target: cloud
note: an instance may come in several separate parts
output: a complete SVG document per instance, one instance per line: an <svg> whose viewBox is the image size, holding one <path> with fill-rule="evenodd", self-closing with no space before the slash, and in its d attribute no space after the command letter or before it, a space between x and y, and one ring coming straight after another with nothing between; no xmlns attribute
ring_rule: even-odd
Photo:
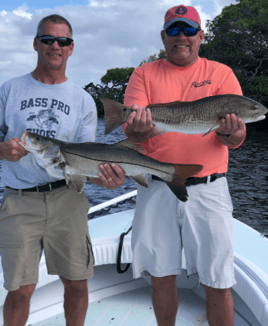
<svg viewBox="0 0 268 326"><path fill-rule="evenodd" d="M56 13L65 17L71 24L73 28L74 48L74 53L69 59L67 66L67 76L73 81L82 87L91 82L100 83L100 79L108 69L119 67L137 67L141 61L154 54L159 52L163 47L160 35L167 9L175 5L173 0L102 0L90 0L86 6L75 6L67 5L53 9L48 8L40 10L31 11L28 7L24 6L18 8L12 12L4 11L0 12L0 28L1 36L0 49L1 53L0 66L0 84L9 79L32 71L36 68L37 56L33 48L33 41L39 21L45 16ZM200 4L196 6L203 22L214 17L204 9L202 0L197 0ZM192 5L195 1L187 0L180 0L183 5ZM206 27L202 22L202 28Z"/></svg>
<svg viewBox="0 0 268 326"><path fill-rule="evenodd" d="M234 0L214 0L215 6L215 16L221 15L219 14L221 13L223 8L226 6L230 6L232 4L236 4L238 3Z"/></svg>
<svg viewBox="0 0 268 326"><path fill-rule="evenodd" d="M24 5L20 7L19 7L15 10L12 12L16 15L21 17L30 19L32 18L32 14L28 12L29 8L25 5Z"/></svg>

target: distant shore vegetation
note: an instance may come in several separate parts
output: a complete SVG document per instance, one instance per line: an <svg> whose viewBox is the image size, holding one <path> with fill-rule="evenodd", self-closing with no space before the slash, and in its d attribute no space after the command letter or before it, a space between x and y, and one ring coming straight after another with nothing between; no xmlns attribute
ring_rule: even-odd
<svg viewBox="0 0 268 326"><path fill-rule="evenodd" d="M220 62L230 67L234 72L239 81L243 91L243 95L259 102L268 107L268 4L268 0L236 0L237 4L224 7L220 15L213 20L206 22L207 32L205 35L205 39L200 48L199 55L208 59ZM107 70L106 74L101 79L101 83L96 85L91 82L83 88L91 94L96 103L99 118L104 116L104 108L99 98L106 97L122 103L124 98L124 94L130 77L135 68L134 67L116 68ZM166 52L161 48L158 54L154 54L141 62L140 65L157 60L166 58ZM266 119L262 122L256 124L264 126L268 133L268 124Z"/></svg>

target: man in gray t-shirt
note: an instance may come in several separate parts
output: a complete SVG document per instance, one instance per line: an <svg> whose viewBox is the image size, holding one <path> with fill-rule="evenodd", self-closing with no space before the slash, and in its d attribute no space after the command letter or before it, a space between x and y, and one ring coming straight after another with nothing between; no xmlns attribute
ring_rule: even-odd
<svg viewBox="0 0 268 326"><path fill-rule="evenodd" d="M0 156L3 172L2 177L5 188L0 215L0 241L2 261L5 282L4 287L9 291L4 306L4 322L8 325L25 325L29 314L29 301L38 281L38 265L41 253L44 248L49 274L59 275L65 287L64 306L67 325L83 325L88 305L87 278L92 277L94 261L87 224L88 201L84 193L78 194L74 188L66 186L63 172L61 180L52 176L38 164L33 155L25 150L19 143L22 133L27 130L40 135L74 143L94 142L96 129L97 117L95 104L91 96L81 88L69 81L65 75L67 59L72 55L74 46L71 26L65 18L57 15L52 15L41 19L34 42L34 48L38 55L37 68L30 74L10 80L0 87ZM100 165L99 178L90 178L91 183L111 189L119 187L125 180L124 171L117 165Z"/></svg>

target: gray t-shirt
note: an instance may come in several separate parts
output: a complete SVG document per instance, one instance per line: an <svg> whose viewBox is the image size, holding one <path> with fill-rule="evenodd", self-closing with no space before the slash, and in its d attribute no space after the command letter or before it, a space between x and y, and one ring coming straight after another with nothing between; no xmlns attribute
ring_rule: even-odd
<svg viewBox="0 0 268 326"><path fill-rule="evenodd" d="M80 87L68 80L64 83L52 85L44 84L34 79L30 73L21 77L15 78L4 83L0 88L0 142L7 141L15 137L21 138L22 133L27 130L40 135L65 141L77 143L86 142L94 142L97 123L97 115L95 103L92 97ZM55 181L59 179L48 174L36 161L32 153L30 153L17 162L11 162L6 160L2 160L2 185L18 189L33 187ZM64 179L63 173L61 178Z"/></svg>

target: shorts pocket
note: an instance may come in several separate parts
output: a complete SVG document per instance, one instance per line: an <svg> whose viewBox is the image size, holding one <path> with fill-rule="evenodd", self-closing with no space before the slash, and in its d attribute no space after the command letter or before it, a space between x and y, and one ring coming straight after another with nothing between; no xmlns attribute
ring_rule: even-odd
<svg viewBox="0 0 268 326"><path fill-rule="evenodd" d="M12 194L4 193L1 205L0 212L5 210L8 204L9 199L13 196L15 195Z"/></svg>
<svg viewBox="0 0 268 326"><path fill-rule="evenodd" d="M77 198L76 199L75 203L81 207L81 209L85 210L86 214L87 214L90 207L90 205L89 201L84 192L83 190L83 192L79 194L75 189L71 189L72 193L72 199L75 198Z"/></svg>
<svg viewBox="0 0 268 326"><path fill-rule="evenodd" d="M92 262L93 266L95 264L95 260L93 251L91 241L89 236L88 234L86 235L87 247L88 259L87 263L87 267L89 267Z"/></svg>
<svg viewBox="0 0 268 326"><path fill-rule="evenodd" d="M23 248L24 244L21 242L10 242L2 243L0 240L0 249L4 248L3 249Z"/></svg>

